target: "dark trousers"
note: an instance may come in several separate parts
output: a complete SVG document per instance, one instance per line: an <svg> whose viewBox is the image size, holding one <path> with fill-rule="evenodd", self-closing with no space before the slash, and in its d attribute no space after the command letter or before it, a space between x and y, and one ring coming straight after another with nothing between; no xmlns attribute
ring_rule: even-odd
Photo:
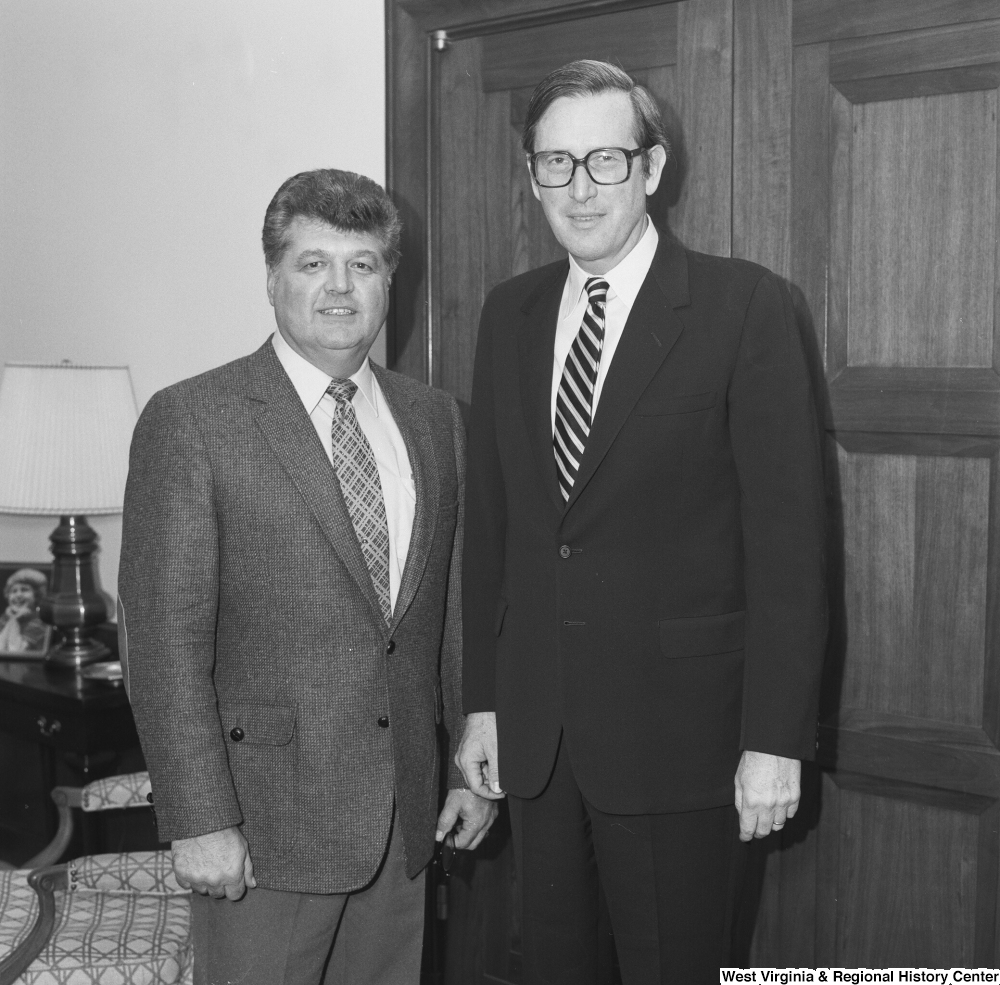
<svg viewBox="0 0 1000 985"><path fill-rule="evenodd" d="M371 885L353 893L322 895L252 888L237 902L193 895L191 900L195 985L392 985L419 985L423 936L425 871L412 880L406 876L402 837L394 822L382 865Z"/></svg>
<svg viewBox="0 0 1000 985"><path fill-rule="evenodd" d="M745 864L745 846L739 842L737 813L732 805L700 811L654 815L615 815L598 811L580 793L563 740L549 784L537 799L508 798L522 910L522 947L525 985L598 985L598 940L599 886L606 896L624 985L698 985L718 982L718 967L728 965L734 912Z"/></svg>

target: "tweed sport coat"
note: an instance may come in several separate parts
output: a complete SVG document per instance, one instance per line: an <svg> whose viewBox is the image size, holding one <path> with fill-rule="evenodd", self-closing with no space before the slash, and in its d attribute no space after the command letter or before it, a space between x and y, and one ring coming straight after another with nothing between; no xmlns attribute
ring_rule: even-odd
<svg viewBox="0 0 1000 985"><path fill-rule="evenodd" d="M788 292L779 278L753 263L692 253L662 234L657 252L636 299L607 375L573 491L564 505L557 484L550 412L554 336L568 265L565 261L532 271L496 287L484 304L478 342L470 421L464 578L464 710L497 712L500 783L521 798L536 796L546 784L561 738L580 788L591 804L608 813L664 813L732 804L734 775L742 748L802 759L814 755L818 687L826 636L824 491L817 423L803 348Z"/></svg>
<svg viewBox="0 0 1000 985"><path fill-rule="evenodd" d="M412 537L391 625L387 627L332 466L293 386L268 341L256 353L156 393L144 410L134 433L126 494L120 579L120 628L130 699L152 783L160 837L170 841L240 824L247 839L259 886L324 894L358 889L373 877L386 844L395 800L411 877L432 858L439 797L437 725L443 718L452 747L460 737L460 549L463 519L464 432L456 405L448 395L378 366L372 367L407 446L417 492ZM456 769L449 785L463 785Z"/></svg>

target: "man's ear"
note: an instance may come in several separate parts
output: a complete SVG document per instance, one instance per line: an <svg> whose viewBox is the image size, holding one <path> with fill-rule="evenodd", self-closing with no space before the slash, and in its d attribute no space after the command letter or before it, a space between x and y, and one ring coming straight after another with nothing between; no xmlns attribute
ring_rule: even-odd
<svg viewBox="0 0 1000 985"><path fill-rule="evenodd" d="M276 273L274 268L268 265L267 270L267 274L266 287L268 299L272 307L274 306L274 301L273 297L274 285L276 277Z"/></svg>
<svg viewBox="0 0 1000 985"><path fill-rule="evenodd" d="M526 165L529 172L529 179L534 197L540 201L540 192L539 187L535 181L531 168L531 155L526 153L525 156Z"/></svg>
<svg viewBox="0 0 1000 985"><path fill-rule="evenodd" d="M649 163L649 174L645 179L646 195L651 196L656 190L660 182L667 159L667 154L665 149L662 145L656 144L647 152Z"/></svg>

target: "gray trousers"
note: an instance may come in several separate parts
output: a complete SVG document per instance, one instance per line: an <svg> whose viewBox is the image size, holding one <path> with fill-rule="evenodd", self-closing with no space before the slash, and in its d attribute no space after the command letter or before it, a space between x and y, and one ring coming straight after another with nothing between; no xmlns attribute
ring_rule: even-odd
<svg viewBox="0 0 1000 985"><path fill-rule="evenodd" d="M406 877L402 838L394 823L385 857L375 880L366 888L347 894L319 895L252 888L237 902L192 894L191 903L196 985L415 985L419 984L424 920L425 872L412 879Z"/></svg>

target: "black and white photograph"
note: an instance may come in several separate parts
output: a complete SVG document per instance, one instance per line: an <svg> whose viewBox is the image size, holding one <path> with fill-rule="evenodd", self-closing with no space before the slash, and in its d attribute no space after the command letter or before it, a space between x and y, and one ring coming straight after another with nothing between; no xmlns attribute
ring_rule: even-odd
<svg viewBox="0 0 1000 985"><path fill-rule="evenodd" d="M51 981L239 985L665 985L1000 981L1000 0L0 0L0 894L0 985Z"/></svg>
<svg viewBox="0 0 1000 985"><path fill-rule="evenodd" d="M8 657L19 659L43 659L48 649L51 635L51 627L42 622L38 612L40 600L47 589L50 565L16 564L0 562L0 582L3 592L3 611L0 615L0 658Z"/></svg>

